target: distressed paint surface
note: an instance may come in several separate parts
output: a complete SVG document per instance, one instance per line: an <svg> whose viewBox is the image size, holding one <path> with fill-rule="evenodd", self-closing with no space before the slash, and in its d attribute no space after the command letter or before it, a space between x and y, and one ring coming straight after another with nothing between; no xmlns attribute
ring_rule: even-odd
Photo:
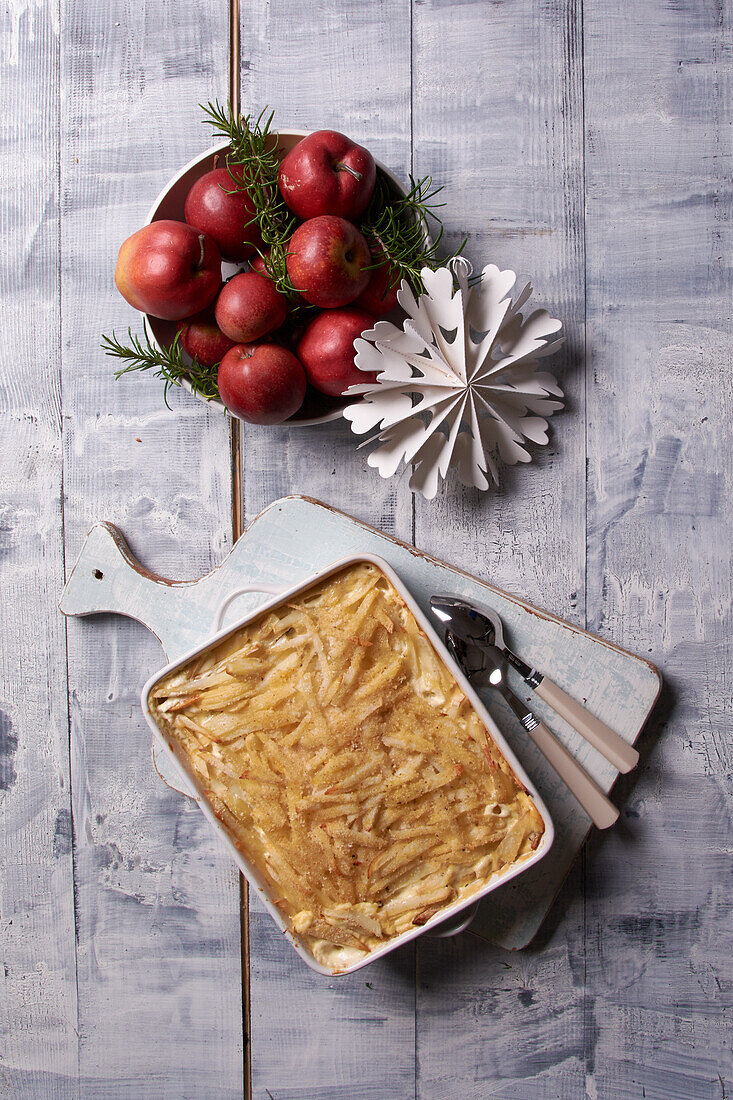
<svg viewBox="0 0 733 1100"><path fill-rule="evenodd" d="M217 41L226 41L226 11L203 0L179 6L118 0L90 5L61 2L60 135L61 224L62 426L67 562L71 562L92 517L113 519L141 546L155 530L155 565L168 572L205 572L229 541L229 481L226 467L227 425L201 407L178 403L171 412L160 402L160 386L144 375L117 382L99 347L99 333L139 322L112 288L112 266L119 244L141 221L141 207L200 142L198 101L217 92L221 81ZM160 784L150 767L148 739L136 720L134 701L139 670L158 661L156 642L110 618L99 633L69 625L67 658L70 714L78 1006L78 1069L81 1096L105 1097L154 1093L162 1098L202 1092L215 1075L220 1096L241 1096L243 1076L238 882L218 851L208 848L198 819L186 802ZM150 49L152 39L167 43L164 51Z"/></svg>
<svg viewBox="0 0 733 1100"><path fill-rule="evenodd" d="M350 1097L357 1085L365 1098L414 1094L415 1013L414 948L408 945L398 966L383 964L374 978L354 976L335 982L324 981L305 968L292 951L284 959L279 934L268 916L254 910L251 922L252 1092L259 1100L267 1100L267 1089L276 1097ZM310 12L297 0L278 0L274 3L243 3L242 102L245 111L268 104L284 125L311 130L331 126L365 143L404 180L411 167L410 64L412 10L409 1L354 3L325 0ZM318 498L409 540L412 532L412 507L407 487L364 476L362 461L354 459L354 445L342 422L313 428L275 433L253 425L244 430L243 481L243 513L247 524L274 499L296 491ZM373 999L366 980L380 991Z"/></svg>
<svg viewBox="0 0 733 1100"><path fill-rule="evenodd" d="M569 395L568 411L554 419L551 444L531 467L507 470L501 491L480 497L449 485L432 506L413 506L404 483L380 482L341 425L287 432L246 429L243 495L248 520L276 497L296 491L320 498L641 654L662 667L666 691L641 743L642 765L615 788L623 819L611 833L592 837L532 947L511 955L469 934L452 941L420 941L380 970L325 984L284 953L265 913L252 912L252 1079L257 1100L444 1098L717 1100L731 1094L730 684L731 400L731 5L579 0L322 2L305 10L296 0L242 1L243 104L272 105L283 122L310 128L333 125L363 140L401 175L430 171L444 183L449 239L467 234L470 259L502 263L532 277L536 296L564 318L569 348L554 365ZM161 650L140 626L113 617L63 622L54 608L66 574L94 521L117 522L147 566L165 576L197 577L221 562L230 529L227 426L194 400L174 393L168 413L157 382L142 377L115 384L98 347L98 332L135 322L110 285L114 255L168 177L207 143L196 104L226 88L226 4L206 1L11 0L0 16L4 82L0 197L4 230L0 543L4 641L0 663L0 1095L28 1097L242 1096L243 1085L239 888L225 857L212 850L200 814L155 777L135 695Z"/></svg>
<svg viewBox="0 0 733 1100"><path fill-rule="evenodd" d="M630 1100L640 1092L667 1100L721 1098L731 1090L731 960L733 953L731 906L731 476L731 376L733 364L731 270L731 182L733 171L730 5L586 7L587 239L588 621L592 628L652 655L664 669L667 693L660 727L650 737L643 779L628 789L626 828L589 850L584 927L590 1016L598 1026L592 1069L596 1093ZM647 874L629 876L623 871L629 857L638 859Z"/></svg>
<svg viewBox="0 0 733 1100"><path fill-rule="evenodd" d="M58 27L49 11L23 11L15 5L1 13L3 67L6 74L2 130L0 222L3 228L4 260L0 272L3 313L0 383L3 428L0 449L0 587L4 644L0 648L0 1071L0 1094L11 1095L16 1071L21 1071L26 1095L66 1096L64 1080L73 1082L77 1074L76 1035L77 1008L71 807L69 797L68 719L64 625L49 612L64 567L59 356L59 213L57 163L47 150L57 150L58 102L28 99L28 82L50 80L59 58ZM17 171L18 147L22 148L23 171Z"/></svg>
<svg viewBox="0 0 733 1100"><path fill-rule="evenodd" d="M466 232L468 259L513 268L532 277L535 307L548 306L563 322L566 345L551 365L566 395L567 411L552 417L549 446L540 450L533 465L503 470L501 488L493 494L467 493L450 483L431 506L416 503L416 543L454 561L458 545L464 567L584 626L585 508L584 370L582 357L584 290L583 178L583 89L581 4L568 0L546 3L524 0L502 5L456 5L448 22L446 4L430 0L415 7L415 157L445 185L454 239ZM556 931L520 956L491 950L467 936L455 944L423 941L418 956L417 1053L421 1094L432 1098L453 1096L452 1063L443 1053L457 1042L465 1077L465 1095L476 1100L488 1093L518 1100L584 1096L587 1032L582 970L584 953L582 868L576 865L547 925ZM506 711L493 712L506 723Z"/></svg>

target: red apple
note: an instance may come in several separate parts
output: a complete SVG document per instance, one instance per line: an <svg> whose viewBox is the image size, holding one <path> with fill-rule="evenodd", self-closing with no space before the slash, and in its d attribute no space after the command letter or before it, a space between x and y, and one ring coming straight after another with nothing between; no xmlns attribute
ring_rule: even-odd
<svg viewBox="0 0 733 1100"><path fill-rule="evenodd" d="M371 154L344 135L335 131L323 130L311 134L299 142L283 159L279 174L279 186L286 203L299 219L304 220L328 214L354 220L364 212L374 190L376 179L376 165Z"/></svg>
<svg viewBox="0 0 733 1100"><path fill-rule="evenodd" d="M237 343L248 343L259 339L275 330L285 321L288 311L286 298L278 292L272 281L257 272L244 272L234 276L222 289L215 306L215 319L223 333Z"/></svg>
<svg viewBox="0 0 733 1100"><path fill-rule="evenodd" d="M240 169L232 168L233 177L227 168L216 168L199 178L189 190L185 203L185 218L187 223L199 231L209 234L217 243L223 256L235 261L242 261L251 256L262 243L258 225L253 219L255 209L247 191L244 186Z"/></svg>
<svg viewBox="0 0 733 1100"><path fill-rule="evenodd" d="M385 316L398 306L397 294L401 281L398 276L395 281L396 271L389 263L382 263L372 270L370 281L366 288L355 301L354 305L365 310L376 317ZM373 262L379 257L373 257Z"/></svg>
<svg viewBox="0 0 733 1100"><path fill-rule="evenodd" d="M372 261L367 243L363 236L351 222L339 217L326 215L307 220L297 229L290 240L286 260L287 271L293 285L309 303L324 308L336 308L351 303L365 290L371 275L368 269Z"/></svg>
<svg viewBox="0 0 733 1100"><path fill-rule="evenodd" d="M137 310L165 320L179 320L203 310L215 297L221 285L221 255L217 244L209 235L198 232L186 223L162 219L144 226L125 241L120 248L115 275L116 286L124 298Z"/></svg>
<svg viewBox="0 0 733 1100"><path fill-rule="evenodd" d="M250 423L265 425L282 423L300 408L306 392L306 377L302 365L293 353L275 343L258 344L238 344L226 354L218 369L218 387L222 400L232 414Z"/></svg>
<svg viewBox="0 0 733 1100"><path fill-rule="evenodd" d="M363 310L351 307L343 309L326 310L314 318L307 327L298 344L297 354L305 369L308 380L320 392L333 396L341 395L351 385L376 382L376 372L366 372L356 368L354 341L365 331L373 327L375 317Z"/></svg>
<svg viewBox="0 0 733 1100"><path fill-rule="evenodd" d="M208 367L216 366L234 345L234 341L230 340L219 328L215 320L213 309L210 308L180 323L177 328L180 335L180 343L188 355L203 366Z"/></svg>

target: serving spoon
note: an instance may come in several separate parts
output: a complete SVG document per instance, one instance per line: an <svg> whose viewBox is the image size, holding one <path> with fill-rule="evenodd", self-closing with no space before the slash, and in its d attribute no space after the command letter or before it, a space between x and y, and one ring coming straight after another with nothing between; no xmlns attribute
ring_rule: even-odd
<svg viewBox="0 0 733 1100"><path fill-rule="evenodd" d="M505 660L515 668L528 686L621 772L626 773L635 767L639 759L638 751L607 725L540 672L529 665L507 647L503 635L503 624L498 614L489 607L469 603L461 598L448 595L433 595L430 601L432 611L445 627L465 641L480 646L495 646Z"/></svg>
<svg viewBox="0 0 733 1100"><path fill-rule="evenodd" d="M594 823L600 829L605 829L614 824L620 814L617 808L565 747L509 687L506 681L506 660L496 646L479 646L464 641L449 629L446 633L446 644L449 651L470 682L483 673L488 673L488 684L504 697L533 741Z"/></svg>

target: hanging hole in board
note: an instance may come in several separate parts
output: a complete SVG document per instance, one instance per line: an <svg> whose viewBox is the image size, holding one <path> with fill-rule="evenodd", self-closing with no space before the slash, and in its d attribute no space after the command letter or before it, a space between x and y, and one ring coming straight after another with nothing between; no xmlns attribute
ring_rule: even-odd
<svg viewBox="0 0 733 1100"><path fill-rule="evenodd" d="M104 576L103 572L99 568L95 568L92 572L93 577L98 580L102 580Z"/></svg>

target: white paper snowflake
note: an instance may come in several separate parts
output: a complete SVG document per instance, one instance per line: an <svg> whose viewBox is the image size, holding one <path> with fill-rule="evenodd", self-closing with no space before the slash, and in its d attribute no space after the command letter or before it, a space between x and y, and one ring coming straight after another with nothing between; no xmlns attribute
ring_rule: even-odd
<svg viewBox="0 0 733 1100"><path fill-rule="evenodd" d="M401 327L382 320L355 342L357 366L363 371L378 372L376 383L352 386L346 394L363 398L343 411L357 436L379 429L361 445L380 441L366 461L386 478L394 475L402 462L413 467L409 488L431 500L451 464L464 484L484 490L499 480L495 455L508 464L532 461L525 443L547 444L547 417L562 407L562 393L553 375L538 370L539 360L555 352L563 341L552 337L562 326L543 309L524 316L521 310L531 296L532 286L528 282L512 300L510 292L516 281L515 273L487 264L478 280L471 280L471 264L459 257L437 271L422 270L425 292L417 298L404 280L397 297L407 316Z"/></svg>

